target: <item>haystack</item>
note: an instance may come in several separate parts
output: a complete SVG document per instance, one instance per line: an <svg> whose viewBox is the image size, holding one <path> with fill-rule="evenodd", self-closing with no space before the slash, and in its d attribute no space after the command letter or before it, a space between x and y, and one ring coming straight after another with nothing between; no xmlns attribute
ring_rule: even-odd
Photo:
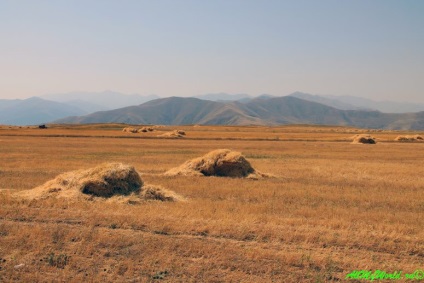
<svg viewBox="0 0 424 283"><path fill-rule="evenodd" d="M255 179L268 176L268 175L256 171L241 153L225 149L219 149L210 152L204 156L187 161L180 166L172 169L166 172L165 175L170 176L180 175L191 176L211 176L230 177L241 178L246 177Z"/></svg>
<svg viewBox="0 0 424 283"><path fill-rule="evenodd" d="M414 137L406 136L399 136L395 138L395 141L404 142L414 141L415 139Z"/></svg>
<svg viewBox="0 0 424 283"><path fill-rule="evenodd" d="M181 135L186 135L185 131L181 130L177 130L173 131Z"/></svg>
<svg viewBox="0 0 424 283"><path fill-rule="evenodd" d="M184 131L178 130L174 130L174 131L163 133L165 134L158 135L158 137L165 137L180 138L184 137L185 133Z"/></svg>
<svg viewBox="0 0 424 283"><path fill-rule="evenodd" d="M20 192L21 196L33 199L53 197L65 197L69 198L90 197L110 198L117 196L126 196L137 197L141 199L154 199L170 201L179 199L175 193L150 185L145 186L140 176L134 167L120 163L105 163L93 168L85 170L78 170L69 172L62 174L40 186L31 190Z"/></svg>
<svg viewBox="0 0 424 283"><path fill-rule="evenodd" d="M146 132L149 130L145 127L141 128L137 131L140 132Z"/></svg>
<svg viewBox="0 0 424 283"><path fill-rule="evenodd" d="M405 142L422 141L423 139L424 138L419 135L418 135L410 136L412 135L409 135L405 136L399 136L395 138L395 141Z"/></svg>
<svg viewBox="0 0 424 283"><path fill-rule="evenodd" d="M369 135L357 135L353 137L353 141L352 144L376 144L376 139Z"/></svg>
<svg viewBox="0 0 424 283"><path fill-rule="evenodd" d="M122 131L124 132L137 133L138 131L136 128L128 127L124 128Z"/></svg>

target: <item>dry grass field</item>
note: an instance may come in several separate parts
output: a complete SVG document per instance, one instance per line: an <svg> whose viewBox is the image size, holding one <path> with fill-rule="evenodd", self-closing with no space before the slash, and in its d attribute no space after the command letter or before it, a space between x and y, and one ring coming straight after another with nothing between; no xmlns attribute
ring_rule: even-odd
<svg viewBox="0 0 424 283"><path fill-rule="evenodd" d="M408 273L424 268L424 142L394 142L397 136L417 133L373 131L342 127L307 126L263 127L190 126L176 127L159 127L151 132L135 134L121 131L124 125L53 126L46 129L0 127L0 282L346 282L346 275L355 270L379 270ZM145 182L161 186L185 197L186 201L174 202L148 201L135 205L99 200L80 200L69 198L51 198L32 200L17 197L16 192L32 189L65 172L94 167L103 162L120 162L134 166ZM169 169L214 150L224 148L241 152L256 170L276 176L257 180L239 178L170 176L162 175ZM351 144L352 136L361 133L372 135L377 141L376 145ZM184 138L161 138L156 136L176 129L185 130Z"/></svg>

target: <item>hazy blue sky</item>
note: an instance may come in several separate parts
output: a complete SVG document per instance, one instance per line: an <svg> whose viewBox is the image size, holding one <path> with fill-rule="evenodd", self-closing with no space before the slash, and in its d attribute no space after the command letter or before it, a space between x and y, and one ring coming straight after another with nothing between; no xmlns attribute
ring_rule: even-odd
<svg viewBox="0 0 424 283"><path fill-rule="evenodd" d="M308 1L260 0L168 0L135 1L123 0L109 1L80 0L42 0L36 1L0 0L0 98L22 98L50 93L59 93L82 90L89 91L113 90L126 93L155 94L162 96L188 96L216 92L285 95L298 90L315 94L352 95L381 100L385 99L424 102L424 1L418 0L312 0Z"/></svg>

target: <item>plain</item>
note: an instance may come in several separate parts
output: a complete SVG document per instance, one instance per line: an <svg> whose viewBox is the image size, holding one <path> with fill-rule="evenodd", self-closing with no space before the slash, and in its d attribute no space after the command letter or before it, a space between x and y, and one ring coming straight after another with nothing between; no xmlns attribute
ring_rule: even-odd
<svg viewBox="0 0 424 283"><path fill-rule="evenodd" d="M121 131L124 125L108 124L79 126L53 126L46 129L4 127L0 128L0 282L148 282L158 280L169 282L343 282L347 274L355 270L375 270L412 272L423 268L424 256L423 178L424 142L394 142L395 136L414 133L367 130L344 127L311 126L251 127L204 126L158 127L147 133L129 133ZM139 205L130 205L107 201L78 201L50 198L30 201L16 197L15 192L34 188L64 172L92 167L110 161L134 165L144 181L175 191L187 199L182 202L148 201ZM209 177L163 176L164 172L188 160L222 147L241 152L257 170L276 176L257 180L237 178ZM372 134L378 140L376 145L351 145L352 136L360 133ZM162 138L157 136L174 129L183 129L187 134L182 138Z"/></svg>

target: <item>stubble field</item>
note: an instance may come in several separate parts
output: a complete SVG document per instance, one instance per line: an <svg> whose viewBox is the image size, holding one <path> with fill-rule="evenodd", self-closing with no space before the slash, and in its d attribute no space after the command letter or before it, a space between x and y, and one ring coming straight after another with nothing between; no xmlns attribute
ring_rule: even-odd
<svg viewBox="0 0 424 283"><path fill-rule="evenodd" d="M276 127L233 127L205 126L159 127L152 132L135 134L122 132L123 125L91 125L87 126L58 126L47 129L1 127L0 135L0 282L292 282L345 282L346 275L355 270L375 270L412 272L424 268L424 166L424 142L394 143L393 138L401 134L418 134L383 131L372 131L378 142L374 145L350 145L352 135L368 131L353 128L296 126ZM177 202L148 201L138 205L101 201L84 201L51 198L36 200L27 200L15 196L16 192L34 188L64 172L92 167L110 161L134 165L144 181L170 189L185 197L187 201ZM276 176L257 180L217 177L162 176L164 172L188 160L222 147L241 152L257 170ZM155 137L171 129L184 129L188 135L179 139Z"/></svg>

